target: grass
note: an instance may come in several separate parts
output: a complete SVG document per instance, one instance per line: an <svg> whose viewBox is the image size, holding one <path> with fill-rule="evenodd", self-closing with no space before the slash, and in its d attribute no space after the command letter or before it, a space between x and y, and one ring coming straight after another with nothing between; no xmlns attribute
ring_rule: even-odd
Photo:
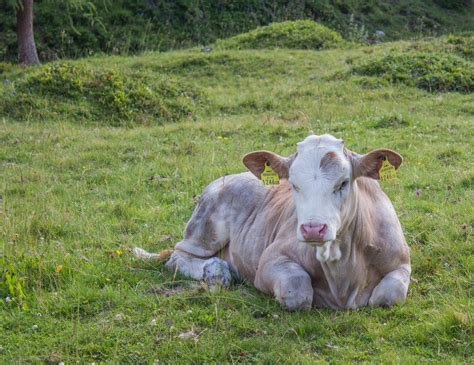
<svg viewBox="0 0 474 365"><path fill-rule="evenodd" d="M417 47L417 43L401 42L372 47L323 51L271 50L214 51L207 54L196 50L165 53L151 53L135 57L98 57L74 62L99 70L114 67L125 75L138 73L151 84L169 76L203 90L207 105L191 116L165 124L148 115L139 123L116 126L115 115L86 119L74 113L75 98L65 100L60 112L43 116L32 113L0 117L0 251L0 363L118 362L141 363L239 362L296 363L386 362L391 363L473 363L472 271L473 265L472 155L474 110L472 93L436 93L389 82L361 82L361 77L346 76L354 64L360 64L368 57L381 57L411 47ZM383 146L400 152L405 159L396 181L383 184L401 219L412 254L413 280L406 305L390 308L365 308L355 311L314 310L310 312L286 313L273 298L256 291L250 284L236 283L229 290L211 294L187 278L172 275L161 265L136 261L127 249L137 245L153 251L171 247L179 240L196 198L207 183L222 175L244 171L240 156L255 149L267 149L289 155L310 131L343 137L347 146L360 153ZM7 75L13 87L37 72L12 68ZM0 92L0 104L5 102L6 85Z"/></svg>
<svg viewBox="0 0 474 365"><path fill-rule="evenodd" d="M251 31L226 39L217 41L216 46L222 49L268 49L275 48L298 49L325 49L342 47L345 43L341 35L325 26L310 20L300 20L296 21L289 21L278 23L271 23L270 25L259 27Z"/></svg>
<svg viewBox="0 0 474 365"><path fill-rule="evenodd" d="M390 55L376 60L372 60L365 64L355 68L353 72L357 74L372 76L381 76L392 82L397 82L404 83L410 86L415 86L430 91L436 91L440 92L447 91L470 92L474 92L474 67L472 63L468 62L457 56L440 54L419 53L411 54L405 52L398 54Z"/></svg>

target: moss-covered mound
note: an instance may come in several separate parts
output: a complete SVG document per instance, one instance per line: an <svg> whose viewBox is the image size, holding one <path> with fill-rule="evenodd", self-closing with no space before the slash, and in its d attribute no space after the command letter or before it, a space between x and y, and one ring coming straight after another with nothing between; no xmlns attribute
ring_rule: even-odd
<svg viewBox="0 0 474 365"><path fill-rule="evenodd" d="M333 48L342 45L344 42L340 34L318 23L308 20L301 20L297 21L290 21L279 23L273 23L267 26L260 27L248 32L226 39L217 41L216 46L220 48L231 49L254 49L277 48L302 49L316 49Z"/></svg>
<svg viewBox="0 0 474 365"><path fill-rule="evenodd" d="M474 61L474 31L472 34L466 32L462 34L451 34L447 36L436 38L431 37L407 43L401 45L401 51L424 53L438 53L453 54L461 57L469 61Z"/></svg>
<svg viewBox="0 0 474 365"><path fill-rule="evenodd" d="M359 75L376 76L380 77L391 82L402 83L424 89L433 92L440 92L455 91L468 93L474 91L474 68L472 63L454 55L450 55L435 53L397 53L376 59L371 60L361 65L353 67L352 72Z"/></svg>
<svg viewBox="0 0 474 365"><path fill-rule="evenodd" d="M0 102L0 113L19 119L27 119L31 117L38 119L56 119L66 116L85 121L97 121L110 124L141 123L175 121L193 114L195 110L199 105L202 93L174 78L161 78L152 82L141 73L126 74L114 68L106 69L97 69L79 64L68 62L61 62L46 65L18 80L3 86L2 95Z"/></svg>
<svg viewBox="0 0 474 365"><path fill-rule="evenodd" d="M450 35L447 39L447 43L453 47L454 51L458 53L462 56L471 60L474 60L474 33L468 35Z"/></svg>

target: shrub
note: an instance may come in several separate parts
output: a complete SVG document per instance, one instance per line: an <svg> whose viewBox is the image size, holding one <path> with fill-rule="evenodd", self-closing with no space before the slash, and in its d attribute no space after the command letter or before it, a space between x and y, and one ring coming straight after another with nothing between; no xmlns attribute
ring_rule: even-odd
<svg viewBox="0 0 474 365"><path fill-rule="evenodd" d="M5 62L0 62L0 76L9 72L10 72L13 67L14 67L13 64Z"/></svg>
<svg viewBox="0 0 474 365"><path fill-rule="evenodd" d="M454 50L459 53L463 56L469 59L474 59L474 35L449 35L447 39L447 43L453 46Z"/></svg>
<svg viewBox="0 0 474 365"><path fill-rule="evenodd" d="M297 21L290 21L279 23L273 23L267 26L259 27L254 30L226 39L217 41L216 46L221 48L230 49L252 49L275 48L306 49L319 49L336 47L343 44L344 42L340 34L320 24L310 20L301 20Z"/></svg>
<svg viewBox="0 0 474 365"><path fill-rule="evenodd" d="M5 114L19 119L23 119L34 116L40 119L61 117L66 114L80 119L107 121L111 124L121 124L125 122L143 122L148 119L163 121L175 121L192 114L200 102L202 93L175 79L163 78L156 82L152 83L138 73L127 75L114 68L108 69L94 69L78 64L66 62L47 64L18 82L5 92L4 100L0 102L0 110Z"/></svg>
<svg viewBox="0 0 474 365"><path fill-rule="evenodd" d="M470 61L474 61L474 33L465 32L457 35L451 34L447 36L438 38L428 38L409 43L403 46L402 50L407 51L421 53L448 53L457 55Z"/></svg>
<svg viewBox="0 0 474 365"><path fill-rule="evenodd" d="M437 91L442 92L453 91L466 92L470 92L474 91L474 67L471 63L453 55L446 55L434 53L423 54L419 53L396 53L380 58L371 60L364 64L353 67L352 72L356 74L370 76L379 76L391 82L408 84L410 86L415 86L433 92Z"/></svg>
<svg viewBox="0 0 474 365"><path fill-rule="evenodd" d="M435 0L434 2L444 9L448 9L457 10L457 11L465 9L471 6L472 4L472 0Z"/></svg>

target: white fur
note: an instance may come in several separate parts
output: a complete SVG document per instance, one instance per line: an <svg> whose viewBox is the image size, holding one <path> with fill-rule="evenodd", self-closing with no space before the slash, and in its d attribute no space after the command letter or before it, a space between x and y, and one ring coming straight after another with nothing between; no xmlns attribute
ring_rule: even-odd
<svg viewBox="0 0 474 365"><path fill-rule="evenodd" d="M334 240L341 225L341 214L350 184L341 192L334 193L335 186L342 181L350 178L350 164L343 154L343 141L328 135L321 136L309 136L302 142L298 143L297 148L298 153L290 168L289 179L292 185L296 187L293 191L298 220L297 235L298 240L304 241L300 228L301 224L311 223L326 224L328 228L322 242L312 244L321 245ZM321 159L329 152L334 152L339 156L342 164L342 169L326 175L320 168ZM325 249L320 248L318 257L325 261L331 256L329 248Z"/></svg>
<svg viewBox="0 0 474 365"><path fill-rule="evenodd" d="M341 252L338 241L327 241L329 242L325 242L323 246L317 246L316 249L316 258L321 262L331 262L338 261L341 257Z"/></svg>

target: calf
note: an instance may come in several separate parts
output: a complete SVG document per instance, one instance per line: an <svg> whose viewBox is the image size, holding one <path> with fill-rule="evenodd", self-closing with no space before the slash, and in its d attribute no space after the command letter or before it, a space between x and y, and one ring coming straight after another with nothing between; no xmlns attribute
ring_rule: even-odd
<svg viewBox="0 0 474 365"><path fill-rule="evenodd" d="M229 286L232 277L242 277L263 292L271 294L284 306L290 310L306 309L313 306L343 309L364 306L388 306L406 301L411 271L409 251L398 219L391 203L377 182L383 161L387 160L397 169L403 160L400 155L390 150L378 149L361 156L343 147L343 141L329 135L311 135L297 145L297 153L287 158L265 151L252 152L243 157L243 162L250 172L222 177L210 184L204 191L186 227L183 240L177 243L166 265L170 269L198 280L204 280L210 287ZM260 180L266 164L280 177L279 185L265 187ZM135 253L143 257L155 257L138 248Z"/></svg>

